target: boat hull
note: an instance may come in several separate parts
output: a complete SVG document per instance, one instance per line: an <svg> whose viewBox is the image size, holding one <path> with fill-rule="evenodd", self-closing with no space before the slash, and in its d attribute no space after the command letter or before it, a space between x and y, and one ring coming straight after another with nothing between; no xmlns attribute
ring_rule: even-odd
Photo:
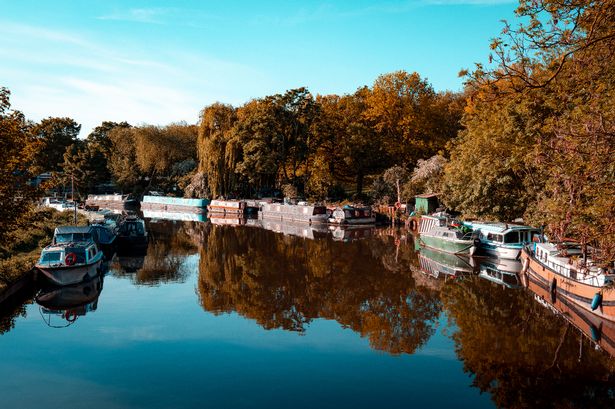
<svg viewBox="0 0 615 409"><path fill-rule="evenodd" d="M527 250L523 250L521 258L524 264L524 272L532 279L542 286L554 287L554 297L558 296L598 316L611 321L615 321L615 289L606 290L602 287L594 286L577 281L558 273L549 267L542 264L531 254ZM590 307L595 294L602 292L602 302L600 306L594 310Z"/></svg>
<svg viewBox="0 0 615 409"><path fill-rule="evenodd" d="M430 248L448 253L455 254L462 254L469 255L473 254L474 244L473 240L446 240L442 238L433 236L426 234L421 234L420 239L423 245Z"/></svg>
<svg viewBox="0 0 615 409"><path fill-rule="evenodd" d="M519 260L522 250L519 248L510 248L498 246L487 244L481 242L478 247L478 251L488 256L491 256L503 259L514 260Z"/></svg>
<svg viewBox="0 0 615 409"><path fill-rule="evenodd" d="M91 264L75 266L47 267L43 267L37 266L37 268L48 281L54 284L62 286L80 283L87 279L94 277L100 273L102 260L98 259L99 260Z"/></svg>

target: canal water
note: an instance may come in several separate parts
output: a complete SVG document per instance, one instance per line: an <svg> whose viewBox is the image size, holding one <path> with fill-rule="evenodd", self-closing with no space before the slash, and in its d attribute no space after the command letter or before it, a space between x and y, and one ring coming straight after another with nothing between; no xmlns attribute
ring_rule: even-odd
<svg viewBox="0 0 615 409"><path fill-rule="evenodd" d="M488 260L467 260L421 250L407 232L388 228L348 230L279 225L251 226L212 225L208 222L148 220L150 243L145 254L115 254L104 276L81 285L60 290L43 288L2 310L0 322L0 406L8 408L321 408L438 408L614 407L615 401L615 362L608 324L583 325L590 319L576 316L518 278L519 265Z"/></svg>

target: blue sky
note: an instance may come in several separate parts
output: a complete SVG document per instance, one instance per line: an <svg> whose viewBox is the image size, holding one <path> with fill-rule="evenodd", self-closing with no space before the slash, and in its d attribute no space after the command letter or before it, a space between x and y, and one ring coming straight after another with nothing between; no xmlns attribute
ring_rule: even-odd
<svg viewBox="0 0 615 409"><path fill-rule="evenodd" d="M350 93L362 85L370 85L378 75L397 70L416 71L429 80L437 90L459 90L463 84L457 74L461 68L471 68L474 62L487 61L489 41L502 29L501 19L512 19L516 2L508 0L313 1L118 1L64 1L0 0L0 85L11 89L13 107L22 111L33 121L49 116L70 116L83 125L82 137L103 120L127 121L133 124L162 124L183 120L194 124L202 107L217 101L239 105L251 99L306 85L314 94Z"/></svg>

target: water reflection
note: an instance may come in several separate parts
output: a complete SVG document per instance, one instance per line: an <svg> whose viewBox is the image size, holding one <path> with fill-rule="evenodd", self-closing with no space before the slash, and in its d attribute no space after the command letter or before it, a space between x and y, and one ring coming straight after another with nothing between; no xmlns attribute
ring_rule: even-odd
<svg viewBox="0 0 615 409"><path fill-rule="evenodd" d="M207 228L206 224L195 222L186 222L151 220L147 224L149 239L147 248L142 252L134 251L120 252L115 259L113 265L116 275L131 278L135 284L144 285L157 285L170 282L183 282L189 272L184 266L186 257L197 252L202 230Z"/></svg>
<svg viewBox="0 0 615 409"><path fill-rule="evenodd" d="M326 236L321 240L303 240L261 229L237 229L214 225L205 238L200 256L198 291L201 304L205 310L217 313L236 311L245 317L255 320L266 329L280 328L300 332L306 331L311 321L317 318L332 319L368 338L372 347L392 353L412 353L430 338L441 310L439 299L432 289L414 286L408 264L415 254L409 246L396 246L394 237L383 236L355 242L350 246Z"/></svg>
<svg viewBox="0 0 615 409"><path fill-rule="evenodd" d="M121 254L115 257L101 305L117 315L97 313L75 329L104 322L104 330L120 335L132 322L148 322L128 337L126 354L141 368L154 349L171 362L157 376L200 381L198 375L215 377L218 371L245 367L245 359L267 363L262 369L256 363L249 374L256 378L268 372L271 361L290 362L301 372L310 365L313 349L296 346L323 326L329 327L324 336L340 342L317 364L325 365L346 354L352 355L348 362L365 358L366 366L357 368L357 377L369 379L371 365L385 367L383 384L390 385L388 367L400 364L396 378L403 386L396 396L403 396L418 377L432 390L421 392L430 398L443 388L424 374L442 371L442 377L456 393L470 385L489 395L496 406L510 408L612 406L615 393L615 361L608 354L615 355L615 325L558 300L551 304L548 291L532 281L522 280L520 262L480 258L467 258L416 248L412 237L394 228L332 229L302 225L267 223L248 219L245 226L227 226L210 223L149 220L150 245L143 254ZM36 300L58 326L98 308L99 292L74 289L37 294ZM357 353L346 344L359 337L341 328L349 329L366 338L373 349L402 356L392 358L382 354ZM25 305L6 311L0 322L0 333L11 330L25 315ZM177 351L184 353L185 361L195 358L189 373L177 372ZM282 352L269 345L290 344L295 346ZM216 387L229 387L233 383L218 379ZM467 376L455 377L445 370L462 373L461 365ZM255 323L265 330L281 329L286 331L254 331ZM172 343L160 334L173 331ZM308 378L295 377L294 382L309 382ZM220 343L220 332L231 341ZM389 389L381 388L379 397L387 395ZM141 308L132 310L136 298ZM342 370L340 378L353 375ZM215 372L207 372L214 361ZM193 300L195 287L199 304ZM237 336L240 327L249 328ZM131 284L149 287L134 289Z"/></svg>
<svg viewBox="0 0 615 409"><path fill-rule="evenodd" d="M465 370L474 375L473 385L482 391L490 393L497 406L509 408L548 407L587 407L590 402L592 407L610 406L607 402L613 403L614 371L614 361L607 355L594 349L586 338L537 303L525 291L514 291L478 278L471 278L446 287L441 296L444 307L458 329L453 335L459 359L463 361Z"/></svg>
<svg viewBox="0 0 615 409"><path fill-rule="evenodd" d="M51 327L58 328L70 326L80 317L84 316L88 313L96 310L98 305L98 299L103 287L103 275L98 275L90 280L74 285L59 287L47 287L41 288L35 297L35 301L40 307L41 316L47 325Z"/></svg>

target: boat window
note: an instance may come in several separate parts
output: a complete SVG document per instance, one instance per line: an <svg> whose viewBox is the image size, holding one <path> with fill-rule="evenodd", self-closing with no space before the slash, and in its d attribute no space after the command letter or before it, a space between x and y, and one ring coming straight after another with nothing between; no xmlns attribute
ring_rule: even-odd
<svg viewBox="0 0 615 409"><path fill-rule="evenodd" d="M501 234L489 233L487 237L488 240L498 242L502 242L503 240L503 238Z"/></svg>
<svg viewBox="0 0 615 409"><path fill-rule="evenodd" d="M512 231L504 235L504 243L518 243L519 241L519 232L517 231Z"/></svg>
<svg viewBox="0 0 615 409"><path fill-rule="evenodd" d="M67 243L71 241L72 235L73 234L68 233L66 234L57 234L56 237L56 243Z"/></svg>
<svg viewBox="0 0 615 409"><path fill-rule="evenodd" d="M321 215L326 214L326 208L322 206L316 206L313 211L313 215Z"/></svg>
<svg viewBox="0 0 615 409"><path fill-rule="evenodd" d="M47 252L42 255L41 259L41 263L45 263L56 262L60 261L61 257L61 253L59 252Z"/></svg>
<svg viewBox="0 0 615 409"><path fill-rule="evenodd" d="M75 254L76 258L76 263L85 263L86 261L86 253L84 248L66 248L65 251L66 254L72 253Z"/></svg>

